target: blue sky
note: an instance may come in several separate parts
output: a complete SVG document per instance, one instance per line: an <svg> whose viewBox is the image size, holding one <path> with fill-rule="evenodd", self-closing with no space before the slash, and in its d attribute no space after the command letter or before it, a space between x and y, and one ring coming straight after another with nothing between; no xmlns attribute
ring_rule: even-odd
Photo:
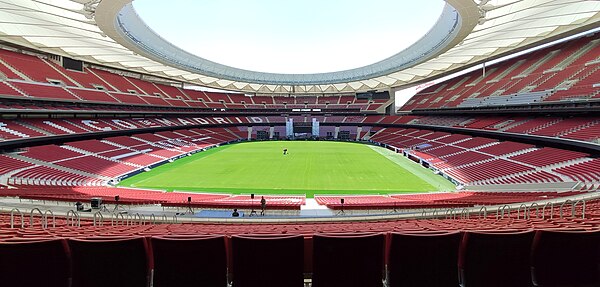
<svg viewBox="0 0 600 287"><path fill-rule="evenodd" d="M252 0L221 0L217 1L187 0L158 1L154 0L135 0L134 5L139 14L150 27L167 40L190 52L210 60L239 68L265 72L288 73L312 73L336 71L364 66L386 58L409 46L425 34L433 25L441 13L445 2L441 0L373 0L369 1L345 0Z"/></svg>

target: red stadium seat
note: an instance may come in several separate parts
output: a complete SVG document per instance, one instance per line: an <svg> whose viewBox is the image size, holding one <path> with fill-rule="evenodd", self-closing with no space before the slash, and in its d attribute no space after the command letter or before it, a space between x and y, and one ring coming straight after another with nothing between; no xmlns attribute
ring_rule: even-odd
<svg viewBox="0 0 600 287"><path fill-rule="evenodd" d="M345 287L350 286L373 287L382 287L383 275L385 240L385 235L381 233L371 233L355 234L349 233L347 234L316 234L313 238L313 287Z"/></svg>
<svg viewBox="0 0 600 287"><path fill-rule="evenodd" d="M224 236L209 236L195 235L193 236L173 236L151 237L150 242L153 258L154 271L153 276L153 286L157 287L172 286L177 286L181 287L190 286L227 286L227 260Z"/></svg>
<svg viewBox="0 0 600 287"><path fill-rule="evenodd" d="M541 230L536 233L532 249L532 275L535 286L551 287L572 286L600 286L600 230L588 231L575 231Z"/></svg>
<svg viewBox="0 0 600 287"><path fill-rule="evenodd" d="M149 259L146 239L143 237L92 237L83 239L69 239L68 242L71 252L72 263L72 287L103 287L108 286L117 287L121 286L126 287L146 287L148 283L149 267Z"/></svg>
<svg viewBox="0 0 600 287"><path fill-rule="evenodd" d="M392 233L390 237L389 257L388 261L389 285L391 287L409 286L414 287L426 287L430 286L445 287L443 286L453 287L458 285L458 251L463 234L460 232L438 233L425 233L404 234L402 233Z"/></svg>
<svg viewBox="0 0 600 287"><path fill-rule="evenodd" d="M296 235L239 235L231 237L233 287L256 287L303 286L303 275L304 237Z"/></svg>
<svg viewBox="0 0 600 287"><path fill-rule="evenodd" d="M530 252L533 239L535 233L530 230L525 231L483 232L468 232L464 234L459 253L460 283L462 287L477 287L481 286L490 287L530 287L532 284L530 273Z"/></svg>
<svg viewBox="0 0 600 287"><path fill-rule="evenodd" d="M31 286L68 287L70 275L70 264L68 256L68 247L65 239L23 239L15 242L0 242L0 281L2 286Z"/></svg>

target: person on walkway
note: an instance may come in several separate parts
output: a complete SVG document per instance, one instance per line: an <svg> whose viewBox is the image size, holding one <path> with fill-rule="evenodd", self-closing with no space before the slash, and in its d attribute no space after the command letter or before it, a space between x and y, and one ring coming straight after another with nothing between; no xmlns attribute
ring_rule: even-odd
<svg viewBox="0 0 600 287"><path fill-rule="evenodd" d="M263 195L261 198L260 204L261 202L261 216L264 216L265 214L266 204L266 200Z"/></svg>

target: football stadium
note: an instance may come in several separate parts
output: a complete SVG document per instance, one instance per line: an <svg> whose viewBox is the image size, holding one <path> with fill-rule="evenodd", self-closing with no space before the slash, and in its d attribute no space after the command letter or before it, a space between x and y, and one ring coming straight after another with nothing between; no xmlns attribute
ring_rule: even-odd
<svg viewBox="0 0 600 287"><path fill-rule="evenodd" d="M147 286L297 287L502 286L600 286L600 0L437 0L420 7L410 1L378 1L352 6L355 1L307 2L233 1L173 1L169 4L143 0L0 0L0 286ZM241 29L244 23L264 23L267 30L291 37L261 40L244 32L224 32L230 28ZM365 26L367 22L394 23L406 17L410 21L378 32ZM306 65L300 70L282 70L267 63ZM431 17L431 24L416 23L422 14ZM246 59L265 64L256 69ZM329 34L328 40L317 40L319 33ZM302 22L298 30L291 29L294 21ZM189 42L174 41L176 33ZM335 25L343 31L331 33Z"/></svg>

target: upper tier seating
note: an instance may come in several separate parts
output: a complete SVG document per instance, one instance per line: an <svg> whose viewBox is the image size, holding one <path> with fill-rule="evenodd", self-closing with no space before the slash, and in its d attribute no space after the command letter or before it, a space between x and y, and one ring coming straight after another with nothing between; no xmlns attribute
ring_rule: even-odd
<svg viewBox="0 0 600 287"><path fill-rule="evenodd" d="M416 118L412 123L423 125L443 126L476 129L521 134L528 134L537 136L554 137L577 140L597 142L600 138L600 119L594 116L561 118L563 117L542 117L538 118L515 116L509 118L503 117L502 118L481 116L463 117L457 118L453 116L424 116ZM394 121L392 116L389 120Z"/></svg>
<svg viewBox="0 0 600 287"><path fill-rule="evenodd" d="M82 99L69 92L61 86L50 84L40 84L24 82L9 82L9 84L13 86L17 89L26 94L32 97L51 99L63 100L78 101L82 100Z"/></svg>
<svg viewBox="0 0 600 287"><path fill-rule="evenodd" d="M61 73L73 80L75 84L78 84L84 88L90 89L94 89L101 88L107 91L114 91L105 81L101 79L87 68L84 68L83 71L78 71L66 69L60 65L54 62L50 61L45 61L50 65Z"/></svg>
<svg viewBox="0 0 600 287"><path fill-rule="evenodd" d="M597 74L600 70L600 63L596 58L600 51L600 33L591 36L583 37L565 42L487 67L487 71L484 78L480 69L429 87L419 92L400 109L406 111L417 109L489 106L532 104L543 102L556 101L586 100L600 96L600 87L594 85L598 83L598 78Z"/></svg>
<svg viewBox="0 0 600 287"><path fill-rule="evenodd" d="M8 86L10 85L6 82L0 82L0 95L4 96L13 97L23 97L23 95L13 86ZM8 106L7 106L4 108L12 108Z"/></svg>
<svg viewBox="0 0 600 287"><path fill-rule="evenodd" d="M47 83L51 80L59 81L68 86L73 86L74 84L62 74L50 66L47 61L37 57L0 49L0 58L8 65L15 70L26 75L31 80L42 83Z"/></svg>
<svg viewBox="0 0 600 287"><path fill-rule="evenodd" d="M118 99L114 97L110 94L104 91L92 89L85 89L69 88L68 90L73 93L79 98L84 101L96 102L117 103L122 103Z"/></svg>
<svg viewBox="0 0 600 287"><path fill-rule="evenodd" d="M302 108L321 109L336 109L340 110L353 109L373 111L385 106L390 101L383 99L376 99L372 101L364 99L358 100L353 96L302 96L294 97L272 96L259 96L249 97L242 94L197 91L189 89L182 89L172 86L144 80L144 76L134 77L128 72L111 72L95 67L88 67L84 65L83 71L77 71L65 69L55 61L44 56L34 56L0 49L0 71L8 80L9 87L4 82L0 86L0 97L24 97L51 99L75 102L106 103L159 107L170 107L212 109L263 109L267 108L276 109L298 109Z"/></svg>
<svg viewBox="0 0 600 287"><path fill-rule="evenodd" d="M130 82L128 81L122 76L108 72L103 70L95 69L88 69L87 71L97 76L105 82L109 84L109 90L114 91L119 91L124 93L128 93L132 92L136 94L142 94L141 90L136 87Z"/></svg>

